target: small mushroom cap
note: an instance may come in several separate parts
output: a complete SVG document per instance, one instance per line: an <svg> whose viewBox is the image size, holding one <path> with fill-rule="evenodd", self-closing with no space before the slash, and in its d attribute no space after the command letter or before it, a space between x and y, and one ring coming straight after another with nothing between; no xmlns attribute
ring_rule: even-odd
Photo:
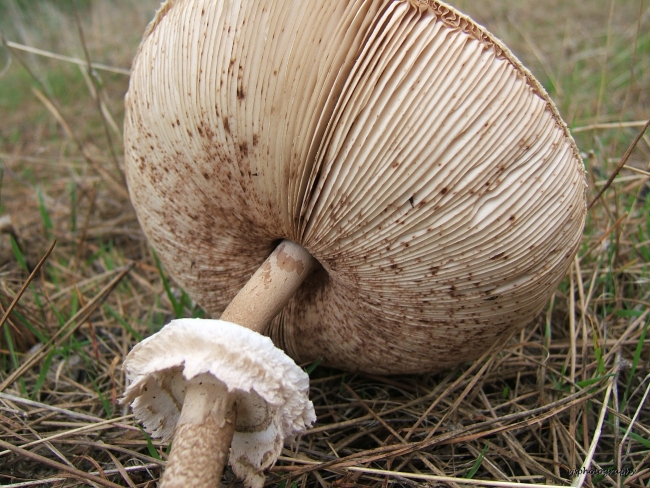
<svg viewBox="0 0 650 488"><path fill-rule="evenodd" d="M186 383L197 376L208 374L226 386L237 398L237 419L231 448L230 463L236 475L246 480L249 486L260 486L264 479L260 472L272 465L280 453L285 441L302 432L316 420L312 402L308 400L309 376L282 351L276 348L269 338L236 324L218 320L194 319L173 320L159 332L136 345L126 358L124 365L129 383L122 402L131 402L136 417L153 436L168 441L172 438L184 400Z"/></svg>
<svg viewBox="0 0 650 488"><path fill-rule="evenodd" d="M491 344L527 324L539 313L565 274L579 245L586 215L585 172L577 148L557 110L543 88L506 47L468 17L436 0L174 0L166 5L151 26L135 60L126 105L125 132L126 173L132 200L146 235L175 279L216 318L281 240L289 239L305 247L323 267L305 282L267 331L276 344L299 362L322 358L325 365L377 373L403 373L435 370L474 359Z"/></svg>

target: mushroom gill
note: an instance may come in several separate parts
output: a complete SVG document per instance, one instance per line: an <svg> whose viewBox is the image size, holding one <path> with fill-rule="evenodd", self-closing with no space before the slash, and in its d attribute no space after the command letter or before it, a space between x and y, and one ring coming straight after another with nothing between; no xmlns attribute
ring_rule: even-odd
<svg viewBox="0 0 650 488"><path fill-rule="evenodd" d="M438 1L374 0L250 1L176 0L168 2L150 27L135 60L127 101L125 136L127 176L133 202L146 235L175 279L209 312L217 317L283 238L301 244L320 264L265 332L292 357L303 362L321 357L327 365L376 373L401 373L434 370L474 358L506 333L523 326L538 313L564 275L577 248L586 215L584 169L573 140L546 92L506 47L470 19Z"/></svg>

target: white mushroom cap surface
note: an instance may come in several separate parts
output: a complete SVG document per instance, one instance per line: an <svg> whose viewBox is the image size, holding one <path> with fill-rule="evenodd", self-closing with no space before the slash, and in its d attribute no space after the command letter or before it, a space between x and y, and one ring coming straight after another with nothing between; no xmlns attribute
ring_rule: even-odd
<svg viewBox="0 0 650 488"><path fill-rule="evenodd" d="M506 47L470 19L439 1L393 0L169 0L150 27L135 60L126 104L125 137L127 179L133 203L146 235L175 279L211 314L218 316L282 238L301 244L322 266L308 278L267 330L274 342L299 362L322 358L324 364L377 373L418 372L442 368L475 358L491 344L535 318L565 274L578 247L586 215L584 169L574 142L547 93Z"/></svg>
<svg viewBox="0 0 650 488"><path fill-rule="evenodd" d="M230 456L230 463L236 475L245 480L249 486L262 486L264 478L262 471L272 465L280 453L285 441L302 432L316 420L312 402L308 400L309 376L283 352L275 347L269 338L236 324L218 320L192 319L173 320L159 332L136 345L127 357L124 366L129 383L123 402L131 402L136 417L153 436L168 441L172 438L184 400L186 382L201 375L202 381L219 381L226 385L228 391L237 394L237 418Z"/></svg>

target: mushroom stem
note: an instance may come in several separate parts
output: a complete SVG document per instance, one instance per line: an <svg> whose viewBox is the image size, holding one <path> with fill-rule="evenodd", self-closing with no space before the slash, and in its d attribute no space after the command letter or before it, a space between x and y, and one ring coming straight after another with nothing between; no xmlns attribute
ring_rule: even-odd
<svg viewBox="0 0 650 488"><path fill-rule="evenodd" d="M229 392L221 382L209 379L209 375L203 374L194 378L187 388L180 417L176 428L171 452L161 483L162 488L177 488L189 486L205 488L219 485L235 429L236 415L235 394ZM286 304L317 262L303 247L293 241L285 240L279 244L228 306L221 316L221 320L236 323L260 333Z"/></svg>
<svg viewBox="0 0 650 488"><path fill-rule="evenodd" d="M221 316L221 320L232 322L262 333L270 322L287 303L312 269L314 268L317 262L306 249L293 241L283 240L265 261L230 303Z"/></svg>
<svg viewBox="0 0 650 488"><path fill-rule="evenodd" d="M190 486L198 488L210 488L220 485L221 476L226 463L235 428L236 410L235 395L229 393L225 385L208 374L202 374L192 379L187 387L180 417L176 429L172 448L160 486L164 488L184 488Z"/></svg>

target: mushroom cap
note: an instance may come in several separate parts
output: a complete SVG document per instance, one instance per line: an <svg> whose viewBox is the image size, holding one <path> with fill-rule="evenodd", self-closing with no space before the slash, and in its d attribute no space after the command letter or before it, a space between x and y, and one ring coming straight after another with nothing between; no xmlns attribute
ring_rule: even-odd
<svg viewBox="0 0 650 488"><path fill-rule="evenodd" d="M125 138L127 178L133 202L146 235L173 276L208 312L217 317L282 238L303 245L321 264L272 323L268 332L274 342L299 362L322 358L325 364L376 373L406 373L439 369L475 358L490 344L528 323L541 310L567 270L579 244L586 214L584 168L573 140L546 92L505 46L469 18L435 0L316 0L305 2L282 0L176 0L166 3L148 29L135 60L126 105Z"/></svg>
<svg viewBox="0 0 650 488"><path fill-rule="evenodd" d="M269 338L239 325L219 320L199 319L180 319L173 321L158 332L136 345L126 358L124 366L129 383L122 402L131 402L135 416L153 436L168 441L172 438L184 400L187 381L198 376L207 374L225 385L237 398L237 417L230 455L230 463L236 475L254 486L263 484L263 470L273 465L280 453L285 441L302 432L316 420L312 402L308 400L309 376L282 351L274 346Z"/></svg>

